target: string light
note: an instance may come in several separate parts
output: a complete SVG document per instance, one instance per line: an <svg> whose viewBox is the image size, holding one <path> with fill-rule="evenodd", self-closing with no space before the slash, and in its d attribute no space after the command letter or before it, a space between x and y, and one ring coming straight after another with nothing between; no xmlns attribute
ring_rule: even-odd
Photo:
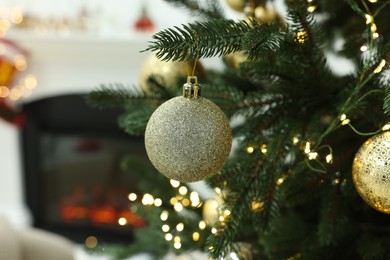
<svg viewBox="0 0 390 260"><path fill-rule="evenodd" d="M374 73L380 73L382 70L386 63L386 62L383 58L381 61L374 71Z"/></svg>
<svg viewBox="0 0 390 260"><path fill-rule="evenodd" d="M266 144L262 144L261 147L261 152L264 154L268 153L267 152L267 145Z"/></svg>
<svg viewBox="0 0 390 260"><path fill-rule="evenodd" d="M220 194L221 193L221 189L219 187L215 187L214 189L217 194Z"/></svg>
<svg viewBox="0 0 390 260"><path fill-rule="evenodd" d="M169 215L168 211L164 210L164 212L163 210L160 216L160 218L162 221L166 221L167 220Z"/></svg>
<svg viewBox="0 0 390 260"><path fill-rule="evenodd" d="M170 226L166 224L165 223L162 227L162 231L164 232L168 232L170 230Z"/></svg>
<svg viewBox="0 0 390 260"><path fill-rule="evenodd" d="M360 51L363 52L367 51L368 49L368 47L364 45L360 47Z"/></svg>
<svg viewBox="0 0 390 260"><path fill-rule="evenodd" d="M373 22L373 16L369 15L370 14L365 14L366 22L366 24L369 24Z"/></svg>
<svg viewBox="0 0 390 260"><path fill-rule="evenodd" d="M309 6L307 9L307 11L311 13L315 11L317 7L313 5L314 6Z"/></svg>
<svg viewBox="0 0 390 260"><path fill-rule="evenodd" d="M306 34L304 31L299 31L301 32L297 32L296 41L298 41L298 43L303 44L305 42Z"/></svg>
<svg viewBox="0 0 390 260"><path fill-rule="evenodd" d="M292 138L292 142L294 145L298 144L299 140L299 138L295 136Z"/></svg>
<svg viewBox="0 0 390 260"><path fill-rule="evenodd" d="M216 234L218 230L216 228L212 228L211 231L212 234Z"/></svg>
<svg viewBox="0 0 390 260"><path fill-rule="evenodd" d="M254 201L251 203L251 207L252 211L256 211L261 209L263 207L264 203L260 201Z"/></svg>
<svg viewBox="0 0 390 260"><path fill-rule="evenodd" d="M229 216L231 213L231 211L227 209L224 211L225 216Z"/></svg>
<svg viewBox="0 0 390 260"><path fill-rule="evenodd" d="M347 117L346 114L342 114L340 117L340 120L342 125L346 125L350 123L350 121Z"/></svg>
<svg viewBox="0 0 390 260"><path fill-rule="evenodd" d="M376 32L372 34L373 39L375 39L379 38L379 34Z"/></svg>
<svg viewBox="0 0 390 260"><path fill-rule="evenodd" d="M195 242L199 240L200 238L200 234L198 232L194 232L192 235L193 242L194 240Z"/></svg>
<svg viewBox="0 0 390 260"><path fill-rule="evenodd" d="M184 230L184 224L182 223L180 223L176 225L176 230L180 232Z"/></svg>
<svg viewBox="0 0 390 260"><path fill-rule="evenodd" d="M137 198L137 194L133 193L131 193L128 195L128 199L131 201L135 201Z"/></svg>
<svg viewBox="0 0 390 260"><path fill-rule="evenodd" d="M179 236L175 236L174 238L174 242L177 243L181 242L181 238Z"/></svg>
<svg viewBox="0 0 390 260"><path fill-rule="evenodd" d="M167 241L171 241L173 239L173 235L171 233L167 233L166 235L165 233L165 240Z"/></svg>
<svg viewBox="0 0 390 260"><path fill-rule="evenodd" d="M37 80L35 76L31 74L29 74L25 76L23 80L24 82L25 87L29 89L33 89L36 88L37 84Z"/></svg>
<svg viewBox="0 0 390 260"><path fill-rule="evenodd" d="M180 182L172 179L170 181L171 186L175 188L178 188L180 186Z"/></svg>
<svg viewBox="0 0 390 260"><path fill-rule="evenodd" d="M332 154L328 154L326 157L326 161L329 165L330 164L333 162L333 155Z"/></svg>
<svg viewBox="0 0 390 260"><path fill-rule="evenodd" d="M175 250L176 249L180 249L181 247L181 243L179 242L175 242L174 245Z"/></svg>
<svg viewBox="0 0 390 260"><path fill-rule="evenodd" d="M254 151L254 147L250 146L249 145L246 149L246 150L248 154L252 154Z"/></svg>
<svg viewBox="0 0 390 260"><path fill-rule="evenodd" d="M174 210L178 212L181 212L183 209L183 205L179 202L174 205Z"/></svg>
<svg viewBox="0 0 390 260"><path fill-rule="evenodd" d="M317 152L309 152L308 155L308 159L311 160L315 160L317 158L318 154Z"/></svg>
<svg viewBox="0 0 390 260"><path fill-rule="evenodd" d="M376 0L367 0L372 3L376 3L378 1Z"/></svg>
<svg viewBox="0 0 390 260"><path fill-rule="evenodd" d="M154 201L154 205L157 207L160 207L162 204L162 200L160 198L156 198Z"/></svg>
<svg viewBox="0 0 390 260"><path fill-rule="evenodd" d="M118 224L122 226L123 226L127 224L127 222L126 218L122 217L118 219Z"/></svg>
<svg viewBox="0 0 390 260"><path fill-rule="evenodd" d="M204 230L206 227L207 226L205 221L201 220L199 223L199 228L202 230Z"/></svg>
<svg viewBox="0 0 390 260"><path fill-rule="evenodd" d="M385 124L382 128L382 131L386 131L390 129L390 123Z"/></svg>
<svg viewBox="0 0 390 260"><path fill-rule="evenodd" d="M170 200L170 204L173 205L177 204L178 203L178 199L176 197L172 197Z"/></svg>
<svg viewBox="0 0 390 260"><path fill-rule="evenodd" d="M188 191L188 190L185 186L181 186L179 189L179 194L184 195L186 195Z"/></svg>
<svg viewBox="0 0 390 260"><path fill-rule="evenodd" d="M304 152L307 154L311 152L310 143L311 142L306 142Z"/></svg>
<svg viewBox="0 0 390 260"><path fill-rule="evenodd" d="M201 203L200 201L199 194L195 191L194 191L190 193L190 199L192 208L193 207L199 207L197 206Z"/></svg>
<svg viewBox="0 0 390 260"><path fill-rule="evenodd" d="M218 216L220 217L218 218L220 222L224 222L225 221L225 217L221 215L222 216Z"/></svg>
<svg viewBox="0 0 390 260"><path fill-rule="evenodd" d="M181 203L183 203L181 204L185 207L188 207L190 205L190 201L186 198L184 198Z"/></svg>
<svg viewBox="0 0 390 260"><path fill-rule="evenodd" d="M145 194L144 195L141 202L142 202L143 205L153 205L154 203L154 197L150 194L147 193Z"/></svg>
<svg viewBox="0 0 390 260"><path fill-rule="evenodd" d="M286 178L286 176L284 176L280 177L277 181L276 184L279 185L283 184Z"/></svg>
<svg viewBox="0 0 390 260"><path fill-rule="evenodd" d="M0 86L0 98L4 98L8 97L9 93L9 88L5 86Z"/></svg>

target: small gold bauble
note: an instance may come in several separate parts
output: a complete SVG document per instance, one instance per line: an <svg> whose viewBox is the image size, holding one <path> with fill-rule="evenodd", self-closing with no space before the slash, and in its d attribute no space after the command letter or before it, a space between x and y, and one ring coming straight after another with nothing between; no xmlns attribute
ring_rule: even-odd
<svg viewBox="0 0 390 260"><path fill-rule="evenodd" d="M390 132L383 132L367 140L361 147L355 156L353 163L352 175L355 186L358 192L368 205L381 212L390 214Z"/></svg>
<svg viewBox="0 0 390 260"><path fill-rule="evenodd" d="M181 96L170 99L162 104L152 115L147 125L145 133L145 145L148 156L152 163L159 172L169 178L183 182L193 182L205 179L219 171L229 155L232 141L232 132L228 121L222 110L216 105L207 99L201 97L189 99Z"/></svg>
<svg viewBox="0 0 390 260"><path fill-rule="evenodd" d="M215 225L219 222L219 218L222 208L223 204L223 200L221 196L218 195L213 198L207 200L204 204L202 212L203 216L203 219L212 227L217 226Z"/></svg>
<svg viewBox="0 0 390 260"><path fill-rule="evenodd" d="M245 11L244 10L245 4L245 0L226 0L227 4L233 9L236 11L241 12Z"/></svg>
<svg viewBox="0 0 390 260"><path fill-rule="evenodd" d="M139 83L141 88L144 92L148 93L149 89L148 84L148 78L154 75L159 84L160 84L167 88L170 92L175 93L177 92L179 86L178 81L181 80L187 76L187 64L184 62L160 61L152 52L146 59L143 64L141 70L139 78Z"/></svg>

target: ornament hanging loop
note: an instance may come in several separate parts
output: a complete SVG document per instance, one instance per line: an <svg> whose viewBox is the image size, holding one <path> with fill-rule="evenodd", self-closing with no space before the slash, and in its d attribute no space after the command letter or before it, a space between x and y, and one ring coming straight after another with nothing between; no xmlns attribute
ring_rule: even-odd
<svg viewBox="0 0 390 260"><path fill-rule="evenodd" d="M201 97L201 87L199 83L198 85L198 81L196 76L189 76L187 77L187 81L183 86L183 97L187 98L188 99L197 98Z"/></svg>

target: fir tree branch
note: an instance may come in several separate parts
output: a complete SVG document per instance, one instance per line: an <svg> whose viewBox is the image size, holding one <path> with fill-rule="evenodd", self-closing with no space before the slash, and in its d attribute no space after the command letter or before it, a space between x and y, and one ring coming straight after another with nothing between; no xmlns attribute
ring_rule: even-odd
<svg viewBox="0 0 390 260"><path fill-rule="evenodd" d="M195 60L199 58L206 58L224 55L241 50L241 46L243 35L251 29L250 25L244 21L236 22L232 20L212 20L205 22L198 22L182 26L182 28L178 27L174 27L174 29L167 29L159 32L154 35L153 36L154 41L149 42L149 47L143 51L155 51L157 57L163 60L182 61Z"/></svg>
<svg viewBox="0 0 390 260"><path fill-rule="evenodd" d="M276 24L269 25L265 23L259 24L254 23L254 28L244 35L242 46L244 53L248 55L248 60L262 59L267 58L270 54L278 51L281 47L285 39L285 32L278 31L278 25Z"/></svg>

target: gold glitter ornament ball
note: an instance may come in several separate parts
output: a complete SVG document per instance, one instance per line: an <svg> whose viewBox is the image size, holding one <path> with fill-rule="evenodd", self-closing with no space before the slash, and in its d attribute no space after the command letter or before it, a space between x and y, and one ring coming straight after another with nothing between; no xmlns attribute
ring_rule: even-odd
<svg viewBox="0 0 390 260"><path fill-rule="evenodd" d="M141 89L145 92L149 92L148 79L151 75L155 76L159 84L164 85L170 92L175 93L178 89L178 78L185 78L187 74L187 65L185 62L181 62L163 61L159 59L152 52L145 60L141 68L139 78L139 82Z"/></svg>
<svg viewBox="0 0 390 260"><path fill-rule="evenodd" d="M360 195L368 205L381 212L390 214L390 132L384 132L372 137L363 144L355 156L353 163L352 175L355 186Z"/></svg>
<svg viewBox="0 0 390 260"><path fill-rule="evenodd" d="M245 0L226 0L226 3L233 9L238 12L243 12L244 10L245 4Z"/></svg>
<svg viewBox="0 0 390 260"><path fill-rule="evenodd" d="M159 172L169 178L182 182L196 182L207 178L219 171L229 155L231 149L232 139L232 132L228 121L222 110L216 105L207 99L201 97L189 99L181 96L170 99L162 104L152 115L147 125L145 133L145 145L148 156L152 163Z"/></svg>

